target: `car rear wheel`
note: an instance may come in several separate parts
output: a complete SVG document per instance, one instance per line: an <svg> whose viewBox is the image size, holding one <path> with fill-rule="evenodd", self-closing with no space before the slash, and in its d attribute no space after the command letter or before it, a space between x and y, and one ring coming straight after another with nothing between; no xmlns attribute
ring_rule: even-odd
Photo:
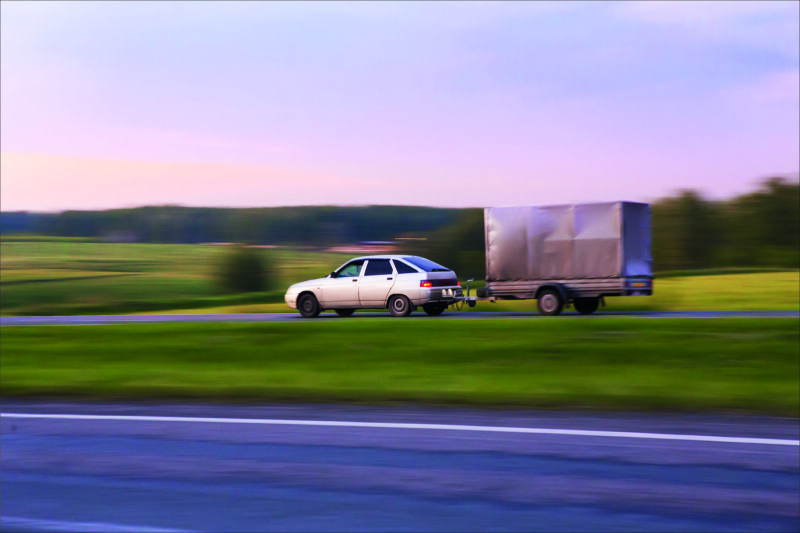
<svg viewBox="0 0 800 533"><path fill-rule="evenodd" d="M564 302L560 294L555 289L545 289L539 296L537 303L540 314L552 316L560 314L564 306Z"/></svg>
<svg viewBox="0 0 800 533"><path fill-rule="evenodd" d="M389 308L392 315L398 317L403 317L407 316L411 313L412 309L411 304L409 300L406 296L398 295L391 298L389 304Z"/></svg>
<svg viewBox="0 0 800 533"><path fill-rule="evenodd" d="M313 294L303 294L298 301L298 309L302 317L307 318L312 318L317 317L320 313L320 309L319 304L316 298Z"/></svg>
<svg viewBox="0 0 800 533"><path fill-rule="evenodd" d="M431 316L438 316L442 314L447 308L447 304L424 304L421 309Z"/></svg>
<svg viewBox="0 0 800 533"><path fill-rule="evenodd" d="M348 317L352 315L354 313L355 309L335 309L335 313L339 316L344 317Z"/></svg>
<svg viewBox="0 0 800 533"><path fill-rule="evenodd" d="M575 309L578 313L586 315L594 313L598 309L599 303L599 298L593 297L585 297L583 298L574 298L573 303Z"/></svg>
<svg viewBox="0 0 800 533"><path fill-rule="evenodd" d="M447 306L446 304L438 304L431 303L422 305L422 307L425 313L431 316L438 316L442 314L446 310Z"/></svg>

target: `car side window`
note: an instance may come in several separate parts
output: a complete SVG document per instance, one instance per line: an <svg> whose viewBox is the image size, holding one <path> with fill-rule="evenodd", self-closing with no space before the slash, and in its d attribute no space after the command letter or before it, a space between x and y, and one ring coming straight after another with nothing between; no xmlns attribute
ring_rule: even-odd
<svg viewBox="0 0 800 533"><path fill-rule="evenodd" d="M367 267L365 272L365 276L392 275L393 273L392 267L388 259L370 259L368 262Z"/></svg>
<svg viewBox="0 0 800 533"><path fill-rule="evenodd" d="M403 262L398 260L393 260L394 264L398 274L415 273L419 273L415 269Z"/></svg>
<svg viewBox="0 0 800 533"><path fill-rule="evenodd" d="M358 261L353 261L349 263L342 268L337 272L337 278L346 277L358 277L364 262L362 259Z"/></svg>

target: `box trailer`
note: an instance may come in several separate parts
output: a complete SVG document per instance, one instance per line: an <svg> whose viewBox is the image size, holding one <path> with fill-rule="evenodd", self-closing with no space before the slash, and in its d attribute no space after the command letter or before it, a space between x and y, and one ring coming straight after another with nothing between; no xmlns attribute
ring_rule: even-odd
<svg viewBox="0 0 800 533"><path fill-rule="evenodd" d="M593 313L607 296L636 296L653 295L650 211L649 203L615 202L553 206L497 207L484 209L486 268L486 287L477 291L478 298L468 297L464 299L473 307L477 299L508 300L536 299L541 314L556 315L571 305L581 314Z"/></svg>

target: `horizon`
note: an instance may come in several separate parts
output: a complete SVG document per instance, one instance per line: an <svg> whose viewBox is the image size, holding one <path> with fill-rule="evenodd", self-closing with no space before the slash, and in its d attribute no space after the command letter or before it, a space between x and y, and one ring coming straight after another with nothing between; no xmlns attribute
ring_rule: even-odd
<svg viewBox="0 0 800 533"><path fill-rule="evenodd" d="M434 205L386 204L375 203L359 204L316 204L236 206L212 205L191 205L171 203L149 204L115 207L91 209L67 209L48 211L26 210L0 210L0 212L7 213L52 214L58 214L69 211L89 212L123 210L133 210L147 208L176 208L199 209L278 209L301 208L358 208L383 207L437 209L481 209L493 207L516 207L527 206L531 204L517 204L451 207ZM731 201L741 196L757 192L758 188L754 186L750 191L722 198L711 198L694 189L685 189L674 191L674 194L662 196L651 201L637 201L625 199L612 200L607 202L572 202L564 204L534 204L533 206L550 207L559 205L624 202L652 204L665 199L674 198L685 192L697 193L704 201L713 202L726 202ZM757 185L763 185L768 180L776 178L781 179L792 185L800 185L800 177L789 175L780 176L774 175L765 177L758 181Z"/></svg>
<svg viewBox="0 0 800 533"><path fill-rule="evenodd" d="M625 201L651 202L691 189L712 200L729 199L755 190L763 180L777 175L796 182L800 165L800 2L693 2L379 3L57 2L2 2L0 211L52 212L121 209L162 205L233 208L390 205L453 208Z"/></svg>

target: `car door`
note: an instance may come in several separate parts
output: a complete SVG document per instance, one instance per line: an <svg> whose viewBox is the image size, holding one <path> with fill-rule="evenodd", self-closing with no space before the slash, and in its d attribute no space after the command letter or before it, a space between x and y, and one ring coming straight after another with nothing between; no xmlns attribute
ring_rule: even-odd
<svg viewBox="0 0 800 533"><path fill-rule="evenodd" d="M326 279L321 289L322 294L321 305L326 308L345 307L353 307L359 305L359 287L361 270L363 270L364 260L356 260L348 263L338 270L330 277Z"/></svg>
<svg viewBox="0 0 800 533"><path fill-rule="evenodd" d="M359 285L359 298L362 306L383 306L391 289L395 282L396 276L393 268L389 259L369 259Z"/></svg>

